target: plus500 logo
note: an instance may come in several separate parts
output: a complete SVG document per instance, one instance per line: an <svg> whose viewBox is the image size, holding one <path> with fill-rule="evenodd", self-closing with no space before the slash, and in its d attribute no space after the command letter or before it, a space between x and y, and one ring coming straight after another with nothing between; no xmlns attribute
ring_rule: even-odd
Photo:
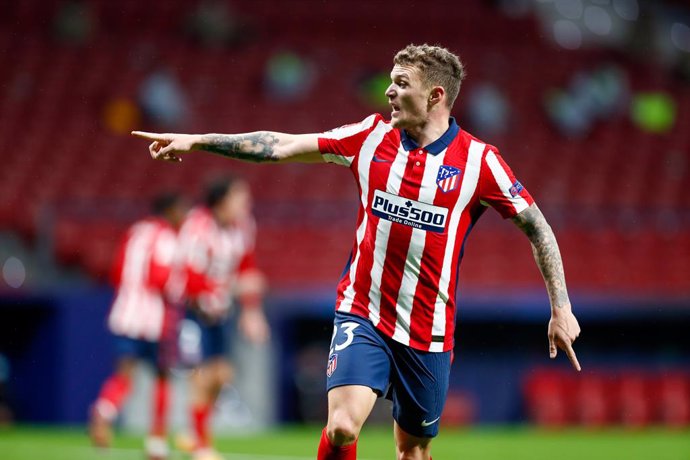
<svg viewBox="0 0 690 460"><path fill-rule="evenodd" d="M439 232L444 232L447 218L448 209L405 198L379 190L375 190L372 206L372 213L377 216L386 220L424 230Z"/></svg>

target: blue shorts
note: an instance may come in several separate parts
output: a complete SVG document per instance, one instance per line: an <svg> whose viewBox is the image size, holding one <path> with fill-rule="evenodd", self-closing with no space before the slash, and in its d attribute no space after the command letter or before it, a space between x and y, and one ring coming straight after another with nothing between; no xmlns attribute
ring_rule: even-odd
<svg viewBox="0 0 690 460"><path fill-rule="evenodd" d="M210 323L201 318L195 311L188 311L185 318L195 324L199 329L199 343L200 347L198 355L200 361L207 361L219 357L226 356L229 352L228 321L224 320Z"/></svg>
<svg viewBox="0 0 690 460"><path fill-rule="evenodd" d="M170 368L174 363L174 346L157 342L152 342L118 335L114 335L114 345L115 353L118 358L123 358L125 357L138 359L149 363L161 371Z"/></svg>
<svg viewBox="0 0 690 460"><path fill-rule="evenodd" d="M376 393L393 401L393 416L398 424L405 432L418 437L433 437L438 434L440 417L444 406L448 390L451 359L451 352L434 353L417 350L399 343L383 335L367 319L351 314L335 312L334 331L327 369L327 389L348 385L360 385L372 388Z"/></svg>

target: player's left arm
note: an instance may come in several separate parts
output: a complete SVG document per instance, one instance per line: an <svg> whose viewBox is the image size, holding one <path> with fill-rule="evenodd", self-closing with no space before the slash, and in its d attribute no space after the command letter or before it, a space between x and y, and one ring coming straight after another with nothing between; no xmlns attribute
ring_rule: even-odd
<svg viewBox="0 0 690 460"><path fill-rule="evenodd" d="M550 357L554 359L557 353L557 348L561 348L567 355L575 369L580 372L581 368L574 351L572 345L580 333L580 327L576 318L572 312L571 304L568 296L561 254L554 233L535 202L511 219L522 230L531 242L532 250L536 262L544 279L551 306L551 317L548 328L549 348Z"/></svg>
<svg viewBox="0 0 690 460"><path fill-rule="evenodd" d="M236 293L241 305L241 309L238 321L239 328L245 337L251 342L255 344L262 344L267 342L270 337L270 328L263 309L263 299L266 289L266 281L264 276L259 270L248 270L239 274L236 284Z"/></svg>
<svg viewBox="0 0 690 460"><path fill-rule="evenodd" d="M267 288L266 278L258 267L256 253L254 245L256 237L256 229L252 218L244 228L244 233L247 249L240 261L236 271L236 278L234 284L234 293L241 306L240 314L238 320L238 326L243 335L251 342L257 344L266 343L270 337L270 328L263 309L263 301Z"/></svg>

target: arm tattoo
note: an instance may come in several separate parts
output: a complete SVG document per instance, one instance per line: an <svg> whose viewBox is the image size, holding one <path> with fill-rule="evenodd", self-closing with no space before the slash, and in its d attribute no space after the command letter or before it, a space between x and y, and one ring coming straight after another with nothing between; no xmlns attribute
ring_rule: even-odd
<svg viewBox="0 0 690 460"><path fill-rule="evenodd" d="M278 160L274 148L279 141L274 134L267 132L257 132L253 133L238 135L233 135L211 134L203 136L196 148L231 158L253 162L270 162Z"/></svg>
<svg viewBox="0 0 690 460"><path fill-rule="evenodd" d="M554 233L537 206L533 204L512 219L515 224L525 233L531 242L533 255L545 281L548 293L552 306L559 308L569 304L562 259Z"/></svg>

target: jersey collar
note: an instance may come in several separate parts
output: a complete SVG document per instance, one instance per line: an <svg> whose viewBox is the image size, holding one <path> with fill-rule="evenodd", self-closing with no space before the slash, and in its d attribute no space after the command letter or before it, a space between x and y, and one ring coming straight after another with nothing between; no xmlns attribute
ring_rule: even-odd
<svg viewBox="0 0 690 460"><path fill-rule="evenodd" d="M435 141L424 148L429 154L437 155L447 148L459 132L459 127L454 117L449 117L449 127L443 135ZM418 144L411 138L407 134L405 130L401 130L401 141L403 146L406 151L411 151L419 148Z"/></svg>

